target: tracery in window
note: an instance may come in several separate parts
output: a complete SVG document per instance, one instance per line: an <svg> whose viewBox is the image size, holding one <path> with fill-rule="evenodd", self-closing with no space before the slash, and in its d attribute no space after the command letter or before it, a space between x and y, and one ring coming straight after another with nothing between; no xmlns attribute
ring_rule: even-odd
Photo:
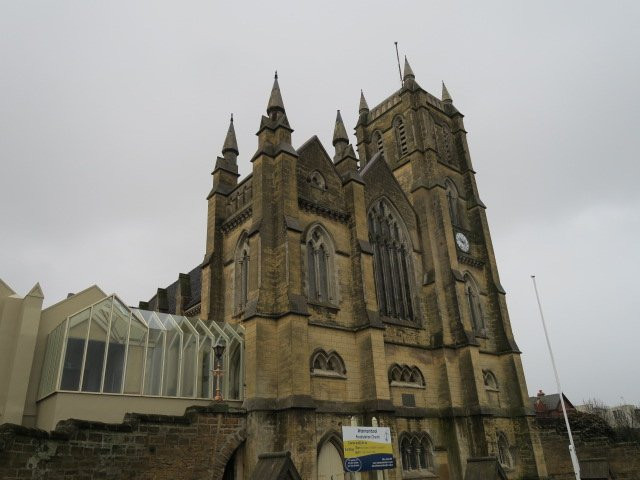
<svg viewBox="0 0 640 480"><path fill-rule="evenodd" d="M405 125L401 116L397 116L393 122L399 158L405 155L408 153L408 149Z"/></svg>
<svg viewBox="0 0 640 480"><path fill-rule="evenodd" d="M433 447L431 440L426 433L403 433L400 438L400 447L402 462L402 467L404 471L416 471L425 470L430 471L434 470Z"/></svg>
<svg viewBox="0 0 640 480"><path fill-rule="evenodd" d="M469 308L473 328L476 333L482 335L486 334L485 325L477 286L471 275L467 273L464 277L465 285L465 293L467 297L467 301Z"/></svg>
<svg viewBox="0 0 640 480"><path fill-rule="evenodd" d="M372 137L373 142L376 146L377 152L381 153L384 158L384 148L383 139L381 134L379 131L375 131Z"/></svg>
<svg viewBox="0 0 640 480"><path fill-rule="evenodd" d="M235 305L237 313L244 310L248 299L249 281L249 274L250 256L249 241L245 232L241 236L236 249L235 262Z"/></svg>
<svg viewBox="0 0 640 480"><path fill-rule="evenodd" d="M494 374L489 370L484 370L483 373L483 377L485 388L489 389L490 390L498 391L499 389L497 380Z"/></svg>
<svg viewBox="0 0 640 480"><path fill-rule="evenodd" d="M332 241L324 228L320 225L316 225L308 232L306 243L307 291L309 300L313 302L328 303L333 305L337 304L336 284L335 275L335 252Z"/></svg>
<svg viewBox="0 0 640 480"><path fill-rule="evenodd" d="M513 459L510 451L509 444L505 435L500 431L497 436L498 458L499 463L506 468L513 468Z"/></svg>
<svg viewBox="0 0 640 480"><path fill-rule="evenodd" d="M454 183L449 178L445 181L447 201L451 220L453 226L460 226L460 219L459 198L457 189Z"/></svg>
<svg viewBox="0 0 640 480"><path fill-rule="evenodd" d="M344 377L346 376L346 370L344 362L338 353L332 350L328 352L322 349L318 349L312 355L310 364L312 373L322 375Z"/></svg>
<svg viewBox="0 0 640 480"><path fill-rule="evenodd" d="M326 190L327 188L325 179L323 175L319 171L315 170L308 176L307 180L312 186L321 190Z"/></svg>
<svg viewBox="0 0 640 480"><path fill-rule="evenodd" d="M411 274L412 270L410 241L404 223L397 212L386 199L380 199L371 207L368 214L369 230L369 238L374 250L374 271L379 310L381 315L397 319L415 321L414 308L412 301L412 287Z"/></svg>
<svg viewBox="0 0 640 480"><path fill-rule="evenodd" d="M425 382L424 377L417 366L413 366L397 364L393 364L389 370L389 383L393 386L424 386Z"/></svg>

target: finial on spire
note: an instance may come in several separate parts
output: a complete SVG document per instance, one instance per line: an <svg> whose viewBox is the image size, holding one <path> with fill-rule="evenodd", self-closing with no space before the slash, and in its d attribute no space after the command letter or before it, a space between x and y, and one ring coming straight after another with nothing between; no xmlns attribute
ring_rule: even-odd
<svg viewBox="0 0 640 480"><path fill-rule="evenodd" d="M278 111L285 112L285 110L282 98L278 81L278 75L276 70L275 74L274 81L267 108L267 112L269 115L273 111Z"/></svg>
<svg viewBox="0 0 640 480"><path fill-rule="evenodd" d="M453 103L452 100L452 98L448 91L444 82L443 80L442 85L442 102L449 103Z"/></svg>
<svg viewBox="0 0 640 480"><path fill-rule="evenodd" d="M230 122L229 126L223 146L222 151L223 157L227 158L231 155L234 159L239 153L233 121L233 114L231 114Z"/></svg>
<svg viewBox="0 0 640 480"><path fill-rule="evenodd" d="M340 110L337 110L337 114L335 123L333 139L333 144L335 147L337 143L342 142L346 145L349 141L349 140L343 120L341 116Z"/></svg>
<svg viewBox="0 0 640 480"><path fill-rule="evenodd" d="M404 73L403 80L406 80L410 78L415 80L415 76L413 72L406 56L405 54Z"/></svg>
<svg viewBox="0 0 640 480"><path fill-rule="evenodd" d="M369 110L369 108L365 98L362 89L361 92L359 107L359 113L368 112Z"/></svg>

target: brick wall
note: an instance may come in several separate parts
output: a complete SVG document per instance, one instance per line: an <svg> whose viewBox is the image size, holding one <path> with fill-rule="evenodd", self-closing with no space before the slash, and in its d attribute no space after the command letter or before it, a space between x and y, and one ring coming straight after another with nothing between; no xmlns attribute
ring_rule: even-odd
<svg viewBox="0 0 640 480"><path fill-rule="evenodd" d="M244 412L226 412L214 407L190 407L183 416L171 416L128 414L122 424L108 424L75 420L61 421L53 432L48 433L41 430L6 424L0 426L0 479L68 479L77 480L110 479L221 479L228 460L246 437Z"/></svg>

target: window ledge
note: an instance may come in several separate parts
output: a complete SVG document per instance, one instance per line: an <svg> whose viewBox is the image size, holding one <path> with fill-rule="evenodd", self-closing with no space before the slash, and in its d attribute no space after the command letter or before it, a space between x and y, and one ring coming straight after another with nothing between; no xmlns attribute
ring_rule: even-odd
<svg viewBox="0 0 640 480"><path fill-rule="evenodd" d="M326 370L320 370L316 369L311 371L311 376L314 377L319 377L332 378L336 379L345 380L347 379L346 375L342 374L338 372Z"/></svg>
<svg viewBox="0 0 640 480"><path fill-rule="evenodd" d="M389 317L381 314L380 317L383 322L394 325L399 326L411 328L418 330L422 330L422 326L419 323L403 319L393 318L395 317Z"/></svg>
<svg viewBox="0 0 640 480"><path fill-rule="evenodd" d="M425 389L426 387L425 385L421 385L416 383L405 382L399 381L391 381L390 384L391 387L402 387L418 389Z"/></svg>
<svg viewBox="0 0 640 480"><path fill-rule="evenodd" d="M314 307L318 307L327 308L329 309L337 312L340 308L338 305L331 303L316 301L312 300L308 300L308 304Z"/></svg>

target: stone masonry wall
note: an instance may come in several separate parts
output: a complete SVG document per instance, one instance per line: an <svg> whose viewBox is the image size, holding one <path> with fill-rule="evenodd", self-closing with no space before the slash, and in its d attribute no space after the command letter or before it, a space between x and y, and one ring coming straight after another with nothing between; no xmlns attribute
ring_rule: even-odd
<svg viewBox="0 0 640 480"><path fill-rule="evenodd" d="M608 461L610 470L616 480L640 480L640 443L626 443L614 442L606 437L582 438L579 433L574 435L577 454L580 461L602 459ZM549 477L555 480L575 480L568 448L569 442L566 433L548 429L541 429L540 436Z"/></svg>
<svg viewBox="0 0 640 480"><path fill-rule="evenodd" d="M16 479L62 479L83 480L106 479L221 479L228 460L246 437L244 412L225 412L213 407L190 407L183 416L172 416L128 414L122 424L108 424L75 420L60 421L55 431L48 433L43 431L10 424L0 425L0 478L7 480Z"/></svg>

